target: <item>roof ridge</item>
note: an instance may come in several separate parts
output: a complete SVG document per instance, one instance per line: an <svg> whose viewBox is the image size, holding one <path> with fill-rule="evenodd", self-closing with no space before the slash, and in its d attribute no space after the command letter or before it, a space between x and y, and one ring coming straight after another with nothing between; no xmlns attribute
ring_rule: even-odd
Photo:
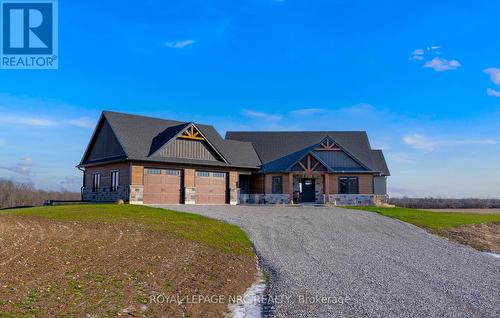
<svg viewBox="0 0 500 318"><path fill-rule="evenodd" d="M359 130L340 130L324 131L305 130L301 131L226 131L226 135L228 133L326 133L324 134L333 133L367 133L367 131Z"/></svg>
<svg viewBox="0 0 500 318"><path fill-rule="evenodd" d="M113 114L124 115L133 117L137 117L150 119L166 121L176 122L180 124L188 124L193 122L185 121L181 121L173 119L169 119L157 117L150 116L138 114L134 114L122 112L118 112L114 111L103 110L102 113L105 114Z"/></svg>

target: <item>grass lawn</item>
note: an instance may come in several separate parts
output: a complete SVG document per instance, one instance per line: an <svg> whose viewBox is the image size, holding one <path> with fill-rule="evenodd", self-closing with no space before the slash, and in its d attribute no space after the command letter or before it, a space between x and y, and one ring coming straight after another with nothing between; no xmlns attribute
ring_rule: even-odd
<svg viewBox="0 0 500 318"><path fill-rule="evenodd" d="M0 219L0 317L113 317L122 316L145 317L222 317L227 310L227 302L213 303L196 302L181 305L176 302L158 303L152 300L159 295L182 297L197 295L222 295L227 296L242 295L255 279L256 268L253 247L245 232L236 226L197 215L143 206L125 205L88 205L53 206L1 211Z"/></svg>
<svg viewBox="0 0 500 318"><path fill-rule="evenodd" d="M375 212L385 216L395 218L422 227L432 229L451 228L463 225L489 223L496 222L500 222L500 214L485 214L463 213L453 213L455 212L446 213L426 211L421 210L397 207L393 208L375 207L368 206L366 207L347 207L345 208L360 210Z"/></svg>
<svg viewBox="0 0 500 318"><path fill-rule="evenodd" d="M236 226L197 215L143 206L131 205L99 205L90 204L86 205L71 205L39 207L5 211L0 214L10 214L40 217L54 220L65 221L114 222L135 222L146 229L164 231L174 235L231 253L246 255L253 255L253 247L245 232Z"/></svg>

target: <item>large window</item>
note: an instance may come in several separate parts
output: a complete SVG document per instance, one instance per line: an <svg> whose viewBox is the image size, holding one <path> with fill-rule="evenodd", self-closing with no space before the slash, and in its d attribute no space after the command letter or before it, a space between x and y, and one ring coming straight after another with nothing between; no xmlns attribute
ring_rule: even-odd
<svg viewBox="0 0 500 318"><path fill-rule="evenodd" d="M339 177L339 193L342 194L359 194L359 182L358 177Z"/></svg>
<svg viewBox="0 0 500 318"><path fill-rule="evenodd" d="M111 172L111 190L112 192L116 192L118 190L119 180L119 171L117 170Z"/></svg>
<svg viewBox="0 0 500 318"><path fill-rule="evenodd" d="M92 192L98 192L100 187L100 173L98 172L94 173L93 172L93 176L92 181L93 179L92 188Z"/></svg>
<svg viewBox="0 0 500 318"><path fill-rule="evenodd" d="M272 194L283 194L283 177L281 176L273 176L272 179Z"/></svg>

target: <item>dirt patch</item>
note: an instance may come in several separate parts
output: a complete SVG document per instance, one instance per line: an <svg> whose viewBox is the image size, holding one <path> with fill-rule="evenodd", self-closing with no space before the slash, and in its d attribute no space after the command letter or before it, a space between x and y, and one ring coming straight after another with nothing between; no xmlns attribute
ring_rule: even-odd
<svg viewBox="0 0 500 318"><path fill-rule="evenodd" d="M425 211L438 212L444 212L463 213L467 213L486 214L500 214L500 209L421 209Z"/></svg>
<svg viewBox="0 0 500 318"><path fill-rule="evenodd" d="M463 244L465 244L482 251L497 253L500 253L500 223L488 223L486 224L475 224L465 225L453 228L433 230L437 234L443 236Z"/></svg>
<svg viewBox="0 0 500 318"><path fill-rule="evenodd" d="M61 222L32 217L0 215L0 316L56 317L60 316L79 317L109 317L119 315L141 317L222 317L227 309L227 302L201 301L195 299L195 303L185 302L181 304L164 302L162 304L151 302L151 297L160 295L181 297L200 295L204 296L225 295L226 301L229 295L241 295L253 283L256 273L254 256L229 254L191 241L160 232L147 230L135 224L110 224L83 222Z"/></svg>

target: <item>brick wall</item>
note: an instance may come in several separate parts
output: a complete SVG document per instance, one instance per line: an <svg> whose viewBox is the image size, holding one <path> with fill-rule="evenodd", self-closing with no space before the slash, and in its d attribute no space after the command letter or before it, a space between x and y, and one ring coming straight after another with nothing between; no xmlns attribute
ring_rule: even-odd
<svg viewBox="0 0 500 318"><path fill-rule="evenodd" d="M85 181L83 193L83 200L108 201L114 201L121 199L125 201L129 201L130 168L129 163L118 163L112 164L85 168ZM111 175L112 171L119 171L119 181L117 191L111 191ZM100 186L99 191L93 192L93 173L100 173Z"/></svg>

